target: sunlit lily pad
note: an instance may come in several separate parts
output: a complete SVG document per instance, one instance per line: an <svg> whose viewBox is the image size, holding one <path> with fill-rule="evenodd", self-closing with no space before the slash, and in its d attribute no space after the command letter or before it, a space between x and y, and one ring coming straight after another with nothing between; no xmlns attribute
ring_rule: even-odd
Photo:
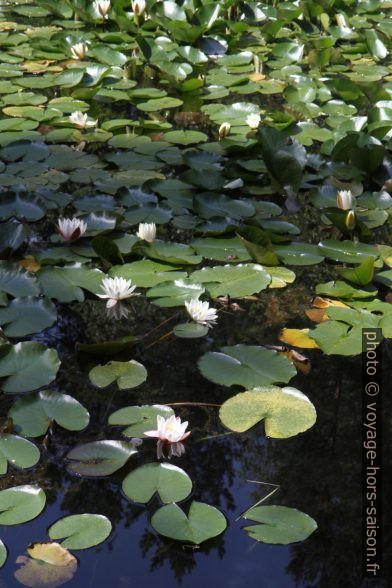
<svg viewBox="0 0 392 588"><path fill-rule="evenodd" d="M143 437L145 431L154 430L157 424L157 416L159 415L167 419L175 413L170 406L156 405L146 405L144 406L127 406L116 411L109 416L108 423L111 425L117 425L128 426L122 433L124 437Z"/></svg>
<svg viewBox="0 0 392 588"><path fill-rule="evenodd" d="M2 382L1 387L4 392L12 394L26 392L39 388L48 384L55 379L60 363L57 352L53 349L48 349L44 344L33 342L21 342L11 347L6 355L0 358L0 378L5 378Z"/></svg>
<svg viewBox="0 0 392 588"><path fill-rule="evenodd" d="M200 358L198 366L202 374L208 379L218 384L229 386L236 384L248 389L281 382L286 383L296 375L296 369L291 361L274 350L258 346L238 345L223 348L221 352L209 352Z"/></svg>
<svg viewBox="0 0 392 588"><path fill-rule="evenodd" d="M150 463L142 466L129 473L123 481L122 488L126 496L131 500L138 503L148 503L157 492L158 496L163 503L177 502L185 499L190 493L192 489L192 481L184 470L174 465L166 463Z"/></svg>
<svg viewBox="0 0 392 588"><path fill-rule="evenodd" d="M303 393L292 387L279 388L274 386L256 388L236 395L228 399L222 406L220 410L220 417L224 425L233 431L242 432L246 431L264 419L265 433L267 437L280 438L287 438L305 431L314 425L316 418L316 411L314 406L308 398Z"/></svg>
<svg viewBox="0 0 392 588"><path fill-rule="evenodd" d="M125 362L111 361L104 365L100 365L95 367L90 371L89 376L92 384L100 388L103 388L108 386L115 381L120 389L130 389L138 386L146 380L147 376L147 371L143 365L134 360Z"/></svg>
<svg viewBox="0 0 392 588"><path fill-rule="evenodd" d="M40 456L40 452L37 446L33 443L19 436L11 434L0 434L0 475L7 474L8 464L10 464L15 467L23 469L32 467L38 463Z"/></svg>
<svg viewBox="0 0 392 588"><path fill-rule="evenodd" d="M0 525L14 525L30 521L40 514L45 505L46 499L44 491L39 487L31 485L22 485L0 491Z"/></svg>
<svg viewBox="0 0 392 588"><path fill-rule="evenodd" d="M48 534L51 540L57 541L62 539L61 544L64 548L73 550L84 549L100 544L107 539L111 532L112 526L110 520L105 516L97 514L81 514L64 517L49 527Z"/></svg>
<svg viewBox="0 0 392 588"><path fill-rule="evenodd" d="M63 394L53 390L44 390L31 394L29 394L17 400L10 409L8 416L12 419L15 429L21 434L27 437L38 437L45 434L48 428L53 421L63 428L73 431L79 431L83 429L88 425L90 416L85 407L74 398L66 394Z"/></svg>
<svg viewBox="0 0 392 588"><path fill-rule="evenodd" d="M169 504L162 507L156 511L152 517L151 522L154 529L160 534L173 539L197 545L222 533L227 528L227 522L225 517L219 510L214 507L204 503L193 501L190 506L188 516L184 512L177 504Z"/></svg>
<svg viewBox="0 0 392 588"><path fill-rule="evenodd" d="M75 447L69 451L66 457L68 461L67 466L68 470L76 474L83 476L106 476L111 474L125 465L129 458L137 452L132 444L123 441L107 440L96 441Z"/></svg>
<svg viewBox="0 0 392 588"><path fill-rule="evenodd" d="M317 529L317 524L315 520L308 515L296 509L283 506L271 505L261 505L252 508L242 515L244 519L250 520L260 524L248 526L244 528L252 539L266 543L275 544L290 544L305 540Z"/></svg>
<svg viewBox="0 0 392 588"><path fill-rule="evenodd" d="M271 277L263 267L257 264L239 264L234 266L230 265L209 267L205 267L192 273L191 278L194 282L204 284L212 297L216 297L228 295L235 298L249 295L257 293L266 288L271 281Z"/></svg>

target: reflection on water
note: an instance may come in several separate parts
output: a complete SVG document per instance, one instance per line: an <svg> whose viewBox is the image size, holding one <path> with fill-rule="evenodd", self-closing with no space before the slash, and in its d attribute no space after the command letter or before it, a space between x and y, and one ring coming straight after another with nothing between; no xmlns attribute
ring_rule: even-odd
<svg viewBox="0 0 392 588"><path fill-rule="evenodd" d="M213 504L224 511L230 523L227 532L195 549L158 536L149 525L149 518L159 505L156 499L145 508L131 503L121 494L121 481L133 467L156 460L156 447L154 439L144 441L137 456L113 476L105 479L82 479L71 476L64 467L63 456L75 444L106 438L120 438L120 429L106 426L108 414L126 405L188 401L220 403L230 395L230 391L206 381L197 371L196 360L208 350L237 343L256 344L277 343L277 333L283 322L293 327L301 305L295 302L295 292L303 300L303 289L274 293L274 313L266 312L265 298L248 314L220 314L218 326L203 340L187 341L167 338L143 351L170 328L166 325L136 345L133 356L146 366L149 378L139 389L123 392L114 389L96 390L89 383L87 374L95 358L73 354L75 341L92 342L131 334L141 336L177 311L157 309L141 300L135 301L127 318L112 322L105 318L104 303L93 301L61 308L58 328L49 330L45 336L46 343L58 349L62 360L61 372L56 382L58 389L71 394L89 409L93 420L86 431L76 434L57 429L45 449L40 463L33 471L12 473L0 480L0 488L37 481L47 493L48 506L40 517L26 524L2 529L2 538L9 548L9 559L1 574L0 588L20 586L14 578L16 557L22 554L29 541L46 540L46 528L61 516L86 512L103 514L110 517L114 531L107 542L84 552L76 552L80 565L68 587L150 587L154 581L167 588L179 583L187 588L201 585L234 588L257 586L268 588L305 587L310 588L353 587L366 586L361 580L360 540L360 360L322 357L311 351L312 370L308 376L298 375L292 384L307 394L317 408L318 422L306 433L287 440L264 440L260 426L246 434L227 434L220 425L214 407L184 407L177 411L183 420L189 420L192 431L185 454L173 462L184 469L194 482L193 495L182 505L186 509L193 499ZM317 521L319 529L305 542L287 547L255 544L241 528L245 523L234 519L268 492L268 487L255 482L279 484L280 490L267 502L294 507L307 513ZM6 413L11 400L2 398L2 414ZM387 580L372 585L387 587ZM387 364L389 349L385 347L384 356Z"/></svg>

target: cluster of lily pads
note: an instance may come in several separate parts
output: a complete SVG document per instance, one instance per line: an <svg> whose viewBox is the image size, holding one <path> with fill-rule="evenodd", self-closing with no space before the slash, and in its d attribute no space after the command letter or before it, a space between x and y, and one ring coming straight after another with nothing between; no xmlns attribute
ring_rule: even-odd
<svg viewBox="0 0 392 588"><path fill-rule="evenodd" d="M0 474L7 474L8 465L30 469L40 461L40 448L27 438L41 438L57 426L80 432L89 425L89 411L73 397L53 389L60 363L58 352L33 338L57 322L57 305L94 300L112 318L126 320L137 292L157 307L173 310L173 320L183 313L189 321L175 324L171 334L184 339L213 336L213 326L219 323L219 311L236 312L263 293L292 284L301 268L323 264L335 279L317 285L303 324L318 323L301 329L284 328L279 339L292 347L321 350L324 354L359 355L363 327L379 327L385 337L392 337L392 247L384 242L391 221L392 67L387 58L392 46L391 3L374 0L363 2L213 2L132 0L28 0L1 7L0 122L0 326L0 380L3 393L17 396L0 439ZM299 354L287 348L237 344L203 354L197 366L204 377L221 386L244 388L220 405L221 423L232 432L243 433L263 421L266 437L285 439L308 430L316 421L315 406L302 392L288 385L297 372ZM225 515L213 506L193 500L187 515L177 503L190 496L193 484L187 473L172 463L156 461L133 468L121 483L126 498L144 506L158 495L160 503L150 522L156 533L195 545L221 534L228 524ZM185 429L170 406L127 406L109 415L108 425L125 426L124 441L106 439L70 448L64 459L68 471L79 476L109 476L125 465L152 436L158 437L157 460L182 456ZM87 513L63 518L49 528L48 552L31 547L28 554L54 566L60 556L74 575L76 563L57 548L53 564L53 543L60 539L63 549L83 549L104 541L112 530L108 518ZM283 506L254 506L241 516L259 524L244 528L252 538L269 543L288 543L305 539L318 527L311 517ZM147 369L131 355L133 336L119 340L78 344L77 349L95 355L128 352L129 360L94 365L88 376L98 389L114 384L127 391L147 381ZM35 486L25 485L0 491L0 525L18 524L36 517L45 507L45 492ZM314 243L300 241L304 212L311 208L321 234ZM6 547L0 542L0 566L6 561Z"/></svg>

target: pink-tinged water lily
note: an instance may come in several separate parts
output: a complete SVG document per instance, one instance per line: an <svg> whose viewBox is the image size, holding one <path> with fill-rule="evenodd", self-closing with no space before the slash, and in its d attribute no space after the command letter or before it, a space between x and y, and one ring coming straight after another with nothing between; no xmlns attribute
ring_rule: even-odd
<svg viewBox="0 0 392 588"><path fill-rule="evenodd" d="M206 301L203 302L198 299L193 299L188 302L185 302L185 306L188 313L191 318L195 322L208 327L209 328L215 324L217 317L217 310L213 308L210 308L209 303Z"/></svg>
<svg viewBox="0 0 392 588"><path fill-rule="evenodd" d="M102 288L105 294L97 294L100 298L107 299L106 307L110 308L116 305L118 301L129 298L133 296L137 296L138 294L134 292L136 285L132 286L131 280L127 280L121 277L117 277L113 278L107 277L102 280L101 288Z"/></svg>
<svg viewBox="0 0 392 588"><path fill-rule="evenodd" d="M75 241L79 239L87 230L87 224L83 220L76 218L69 219L67 218L61 218L58 220L57 227L58 231L65 241Z"/></svg>
<svg viewBox="0 0 392 588"><path fill-rule="evenodd" d="M157 419L157 429L143 432L145 436L158 438L157 447L157 455L158 459L164 458L166 453L169 460L173 456L180 456L185 452L185 448L182 442L184 440L191 434L190 431L186 432L188 421L182 422L180 418L173 415L166 419L158 414Z"/></svg>

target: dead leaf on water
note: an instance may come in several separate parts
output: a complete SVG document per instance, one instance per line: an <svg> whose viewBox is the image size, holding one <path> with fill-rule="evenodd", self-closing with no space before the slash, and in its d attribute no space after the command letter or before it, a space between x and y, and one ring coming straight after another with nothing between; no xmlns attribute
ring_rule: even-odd
<svg viewBox="0 0 392 588"><path fill-rule="evenodd" d="M43 561L52 565L62 567L66 566L77 561L75 557L65 548L56 542L36 542L29 545L27 549L27 552L31 558Z"/></svg>
<svg viewBox="0 0 392 588"><path fill-rule="evenodd" d="M55 588L64 584L72 579L77 569L77 561L72 562L65 566L56 566L24 556L19 556L15 562L22 566L13 574L18 582L30 588Z"/></svg>
<svg viewBox="0 0 392 588"><path fill-rule="evenodd" d="M310 329L294 329L284 328L281 332L278 339L287 344L291 345L295 347L311 349L319 349L319 347L315 341L309 336Z"/></svg>

